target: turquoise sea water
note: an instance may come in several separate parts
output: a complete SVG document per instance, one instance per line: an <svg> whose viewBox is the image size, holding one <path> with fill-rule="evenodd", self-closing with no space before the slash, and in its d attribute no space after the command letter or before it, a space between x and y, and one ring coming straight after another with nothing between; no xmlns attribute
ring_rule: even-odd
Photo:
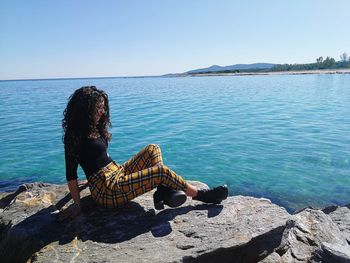
<svg viewBox="0 0 350 263"><path fill-rule="evenodd" d="M36 181L65 183L65 174L61 124L62 114L70 94L82 85L95 85L109 93L113 136L108 153L121 164L147 144L154 143L161 145L165 164L187 179L200 180L212 186L224 183L228 184L231 195L250 195L268 198L292 211L308 205L319 207L332 204L350 204L350 75L283 75L275 76L196 77L174 78L124 78L23 81L0 81L0 191L14 190L20 183ZM78 177L84 180L84 174L80 168Z"/></svg>

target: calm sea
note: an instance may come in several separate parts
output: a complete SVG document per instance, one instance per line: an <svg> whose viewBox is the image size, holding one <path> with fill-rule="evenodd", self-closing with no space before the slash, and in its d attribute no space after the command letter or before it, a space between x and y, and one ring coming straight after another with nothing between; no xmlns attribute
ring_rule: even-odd
<svg viewBox="0 0 350 263"><path fill-rule="evenodd" d="M123 163L147 144L155 143L161 146L165 164L187 179L203 181L211 186L227 183L231 195L249 195L268 198L292 211L308 205L319 207L334 204L350 204L350 75L283 75L275 76L194 77L176 78L131 78L7 81L0 81L0 191L14 190L23 182L39 181L65 184L65 173L61 124L62 114L69 96L82 85L95 85L109 93L113 136L109 149L111 157L119 163ZM80 168L79 178L84 179L84 174Z"/></svg>

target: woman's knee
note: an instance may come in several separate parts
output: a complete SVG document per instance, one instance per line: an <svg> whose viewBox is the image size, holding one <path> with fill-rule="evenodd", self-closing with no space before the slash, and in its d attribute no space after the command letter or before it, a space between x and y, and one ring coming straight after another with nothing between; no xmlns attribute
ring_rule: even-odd
<svg viewBox="0 0 350 263"><path fill-rule="evenodd" d="M148 150L152 151L158 149L160 150L160 146L157 144L150 144L146 146L147 150Z"/></svg>
<svg viewBox="0 0 350 263"><path fill-rule="evenodd" d="M161 150L159 145L155 144L150 144L146 146L146 150L152 155L156 155L162 152L161 151Z"/></svg>

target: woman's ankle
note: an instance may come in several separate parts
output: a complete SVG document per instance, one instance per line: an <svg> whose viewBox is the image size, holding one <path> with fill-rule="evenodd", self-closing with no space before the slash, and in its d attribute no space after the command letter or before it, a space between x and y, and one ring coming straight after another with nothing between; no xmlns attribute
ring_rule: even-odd
<svg viewBox="0 0 350 263"><path fill-rule="evenodd" d="M188 183L187 187L185 192L187 196L194 197L196 197L198 192L198 189L194 186Z"/></svg>

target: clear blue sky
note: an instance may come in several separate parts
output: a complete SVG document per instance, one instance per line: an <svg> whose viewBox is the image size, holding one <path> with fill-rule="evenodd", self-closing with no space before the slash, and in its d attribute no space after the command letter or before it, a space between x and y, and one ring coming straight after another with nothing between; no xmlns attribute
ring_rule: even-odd
<svg viewBox="0 0 350 263"><path fill-rule="evenodd" d="M215 64L226 65L241 63L267 62L276 63L296 63L313 62L319 56L331 56L338 60L341 53L345 52L350 53L350 0L296 0L284 1L274 0L228 1L214 0L175 0L77 1L1 0L0 5L0 79L110 76L158 75L168 73L182 72Z"/></svg>

